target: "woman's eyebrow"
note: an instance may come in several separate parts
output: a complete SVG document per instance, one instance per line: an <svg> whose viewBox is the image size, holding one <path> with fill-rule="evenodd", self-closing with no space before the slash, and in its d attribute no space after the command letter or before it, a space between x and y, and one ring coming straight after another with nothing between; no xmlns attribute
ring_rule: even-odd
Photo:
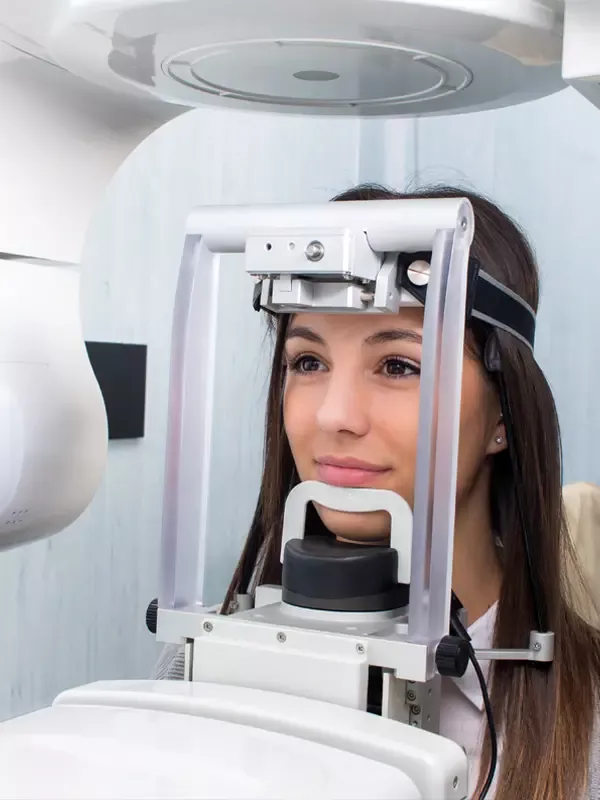
<svg viewBox="0 0 600 800"><path fill-rule="evenodd" d="M413 330L405 329L390 329L381 331L380 331L368 337L365 341L366 344L371 345L383 344L398 341L410 341L421 345L423 342L422 336Z"/></svg>
<svg viewBox="0 0 600 800"><path fill-rule="evenodd" d="M295 338L299 338L321 345L325 345L323 338L310 328L305 326L293 326L288 332L286 336L286 341Z"/></svg>

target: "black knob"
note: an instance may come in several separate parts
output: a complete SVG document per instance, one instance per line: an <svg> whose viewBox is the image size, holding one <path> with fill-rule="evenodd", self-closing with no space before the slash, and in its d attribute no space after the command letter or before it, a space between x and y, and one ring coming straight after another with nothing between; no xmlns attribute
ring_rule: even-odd
<svg viewBox="0 0 600 800"><path fill-rule="evenodd" d="M469 660L470 645L468 641L456 636L447 636L441 639L436 650L435 659L438 671L442 676L455 677L462 677L466 671Z"/></svg>
<svg viewBox="0 0 600 800"><path fill-rule="evenodd" d="M146 613L146 625L148 629L152 634L156 634L157 628L158 599L154 599L148 606Z"/></svg>

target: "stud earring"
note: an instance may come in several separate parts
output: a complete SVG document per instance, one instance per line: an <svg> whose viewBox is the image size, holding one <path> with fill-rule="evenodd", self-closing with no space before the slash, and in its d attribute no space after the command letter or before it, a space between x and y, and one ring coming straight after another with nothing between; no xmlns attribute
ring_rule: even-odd
<svg viewBox="0 0 600 800"><path fill-rule="evenodd" d="M504 438L501 436L497 436L495 439L496 444L500 445L504 442Z"/></svg>

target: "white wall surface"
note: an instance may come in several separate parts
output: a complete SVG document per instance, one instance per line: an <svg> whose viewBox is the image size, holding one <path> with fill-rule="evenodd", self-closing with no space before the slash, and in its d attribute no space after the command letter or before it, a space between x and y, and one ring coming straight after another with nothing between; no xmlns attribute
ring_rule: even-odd
<svg viewBox="0 0 600 800"><path fill-rule="evenodd" d="M88 235L83 262L82 307L85 337L91 340L140 343L148 345L148 364L146 437L140 440L111 443L105 481L88 512L73 527L52 539L0 556L0 719L48 704L62 689L101 678L148 677L159 649L143 624L146 605L157 593L166 423L171 311L187 212L197 204L311 201L322 201L357 182L359 170L359 122L283 118L234 112L195 111L174 120L143 143L121 168L104 197ZM252 473L259 456L263 433L262 409L246 405L246 415L234 420L236 397L248 401L248 370L262 343L258 320L239 293L221 320L223 352L218 372L221 391L217 404L222 422L236 422L237 428L220 427L214 455L216 494L211 516L215 527L209 555L214 565L207 590L218 596L235 563L255 499L257 475Z"/></svg>

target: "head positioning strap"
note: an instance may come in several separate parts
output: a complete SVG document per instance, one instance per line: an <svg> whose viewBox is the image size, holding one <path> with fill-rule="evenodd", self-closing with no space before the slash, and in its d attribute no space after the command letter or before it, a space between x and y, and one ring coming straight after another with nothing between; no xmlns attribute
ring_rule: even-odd
<svg viewBox="0 0 600 800"><path fill-rule="evenodd" d="M466 305L466 325L472 320L477 319L499 329L504 330L516 337L533 350L535 338L536 315L532 308L518 295L485 272L476 258L472 257L469 260ZM427 291L427 285L415 285L408 275L410 265L416 261L431 262L432 252L399 254L397 274L398 288L406 291L424 305Z"/></svg>

